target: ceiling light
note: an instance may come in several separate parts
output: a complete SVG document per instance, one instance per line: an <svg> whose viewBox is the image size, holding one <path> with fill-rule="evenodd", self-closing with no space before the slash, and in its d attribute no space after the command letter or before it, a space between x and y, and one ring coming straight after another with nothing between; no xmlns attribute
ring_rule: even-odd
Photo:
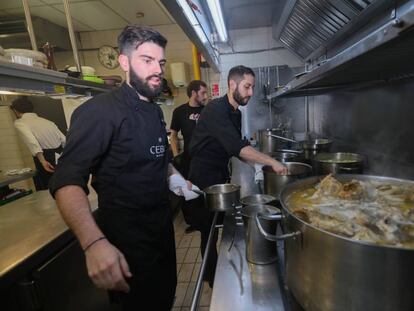
<svg viewBox="0 0 414 311"><path fill-rule="evenodd" d="M177 0L177 2L183 10L184 14L189 22L191 24L197 35L203 44L206 44L208 41L208 39L194 14L194 13L189 5L186 0Z"/></svg>
<svg viewBox="0 0 414 311"><path fill-rule="evenodd" d="M146 15L142 12L136 12L135 17L138 18L142 18Z"/></svg>
<svg viewBox="0 0 414 311"><path fill-rule="evenodd" d="M228 40L228 36L227 31L224 20L221 7L220 0L207 0L207 4L211 14L216 29L221 42L227 42Z"/></svg>

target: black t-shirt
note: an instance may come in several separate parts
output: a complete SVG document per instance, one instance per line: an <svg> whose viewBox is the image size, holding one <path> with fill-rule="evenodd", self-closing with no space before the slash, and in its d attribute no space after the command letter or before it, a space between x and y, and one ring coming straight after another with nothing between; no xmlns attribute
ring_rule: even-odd
<svg viewBox="0 0 414 311"><path fill-rule="evenodd" d="M227 95L209 102L201 114L196 128L195 128L190 146L190 154L193 160L196 164L203 163L205 167L223 169L224 171L227 167L229 159L233 156L239 156L240 150L244 147L248 145L248 141L241 138L241 113L239 109L234 110L233 106L229 102Z"/></svg>
<svg viewBox="0 0 414 311"><path fill-rule="evenodd" d="M187 103L181 105L174 110L173 114L170 128L178 132L181 131L182 135L184 139L184 153L188 154L189 147L193 132L199 118L200 114L204 107L203 106L197 107L192 107Z"/></svg>

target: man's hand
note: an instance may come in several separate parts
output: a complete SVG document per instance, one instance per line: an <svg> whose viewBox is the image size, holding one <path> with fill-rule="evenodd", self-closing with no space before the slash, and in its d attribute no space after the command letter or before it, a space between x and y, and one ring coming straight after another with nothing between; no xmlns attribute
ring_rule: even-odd
<svg viewBox="0 0 414 311"><path fill-rule="evenodd" d="M45 160L43 161L41 161L41 163L43 167L47 172L52 173L56 170L55 169L53 165L49 162Z"/></svg>
<svg viewBox="0 0 414 311"><path fill-rule="evenodd" d="M114 246L106 240L102 240L93 245L85 251L88 273L95 285L99 288L125 292L129 292L130 288L125 278L128 278L132 276L125 258L123 254Z"/></svg>
<svg viewBox="0 0 414 311"><path fill-rule="evenodd" d="M280 175L286 175L288 172L287 167L285 166L281 163L277 161L275 161L275 163L271 166L274 172L275 172Z"/></svg>

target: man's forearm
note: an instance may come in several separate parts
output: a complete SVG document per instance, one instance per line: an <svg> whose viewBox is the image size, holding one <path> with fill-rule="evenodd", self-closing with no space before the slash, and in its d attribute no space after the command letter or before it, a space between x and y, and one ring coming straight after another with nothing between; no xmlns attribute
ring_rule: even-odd
<svg viewBox="0 0 414 311"><path fill-rule="evenodd" d="M179 153L179 141L177 135L172 134L170 138L171 147L173 154L174 157L178 155Z"/></svg>
<svg viewBox="0 0 414 311"><path fill-rule="evenodd" d="M272 166L275 162L276 160L265 154L256 150L252 147L251 146L247 146L242 148L239 155L242 160L249 163L260 163L260 164Z"/></svg>
<svg viewBox="0 0 414 311"><path fill-rule="evenodd" d="M36 157L39 161L40 162L42 163L46 161L46 159L44 157L43 152L38 152L37 154L36 152Z"/></svg>
<svg viewBox="0 0 414 311"><path fill-rule="evenodd" d="M65 222L74 233L78 239L83 249L84 249L93 241L104 235L97 225L92 215L88 199L85 193L81 187L72 185L58 189L55 195L56 203Z"/></svg>
<svg viewBox="0 0 414 311"><path fill-rule="evenodd" d="M181 175L175 167L170 163L168 166L168 177L174 174L177 174Z"/></svg>

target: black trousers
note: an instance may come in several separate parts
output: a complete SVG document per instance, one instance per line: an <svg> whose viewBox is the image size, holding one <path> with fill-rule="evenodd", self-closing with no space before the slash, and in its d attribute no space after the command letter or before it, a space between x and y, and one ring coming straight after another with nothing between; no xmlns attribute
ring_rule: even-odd
<svg viewBox="0 0 414 311"><path fill-rule="evenodd" d="M110 292L110 297L113 302L121 305L123 311L157 310L162 311L170 311L173 305L177 281L175 246L172 219L169 215L163 226L150 222L143 222L143 214L132 209L114 209L102 209L98 211L97 221L109 241L123 253L133 276L127 280L130 287L130 293Z"/></svg>
<svg viewBox="0 0 414 311"><path fill-rule="evenodd" d="M35 176L33 178L36 190L38 191L41 190L47 190L48 188L49 181L53 174L46 171L43 167L39 160L38 161L37 157L33 157L33 158L37 172ZM43 155L46 161L50 162L54 167L56 164L55 153L61 153L63 149L62 150L62 146L54 149L43 149Z"/></svg>
<svg viewBox="0 0 414 311"><path fill-rule="evenodd" d="M201 233L201 251L203 258L205 252L210 230L214 216L214 212L211 212L206 206L204 198L200 196L196 199L188 201L186 206L190 215L191 225ZM228 181L228 172L227 168L222 168L210 167L203 163L196 161L192 161L190 165L189 180L200 188L204 189L209 186L216 184L224 183ZM212 245L207 262L205 275L205 279L211 285L213 285L218 256L217 249L218 232L216 230L213 237ZM222 223L224 214L221 212L217 223Z"/></svg>

